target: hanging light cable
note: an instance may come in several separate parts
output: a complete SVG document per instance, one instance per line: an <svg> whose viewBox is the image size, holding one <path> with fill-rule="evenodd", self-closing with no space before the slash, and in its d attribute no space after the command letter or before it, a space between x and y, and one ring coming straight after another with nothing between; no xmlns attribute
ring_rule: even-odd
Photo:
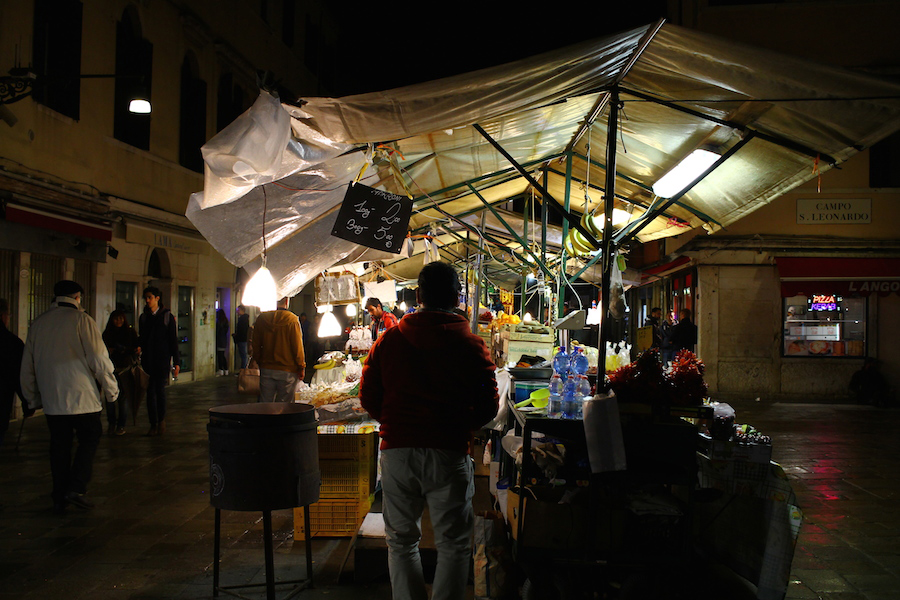
<svg viewBox="0 0 900 600"><path fill-rule="evenodd" d="M267 194L264 184L263 187L264 204L262 229L263 249L261 266L247 283L242 296L242 304L257 307L262 311L274 311L277 307L277 291L274 279L266 266L267 256L267 247L265 227L267 208Z"/></svg>

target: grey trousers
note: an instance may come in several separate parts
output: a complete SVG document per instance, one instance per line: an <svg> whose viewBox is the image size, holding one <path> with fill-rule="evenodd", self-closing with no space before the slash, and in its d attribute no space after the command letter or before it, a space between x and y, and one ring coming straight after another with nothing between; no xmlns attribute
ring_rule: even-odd
<svg viewBox="0 0 900 600"><path fill-rule="evenodd" d="M260 402L293 402L298 380L297 373L271 369L264 369L260 368L260 390L258 400Z"/></svg>

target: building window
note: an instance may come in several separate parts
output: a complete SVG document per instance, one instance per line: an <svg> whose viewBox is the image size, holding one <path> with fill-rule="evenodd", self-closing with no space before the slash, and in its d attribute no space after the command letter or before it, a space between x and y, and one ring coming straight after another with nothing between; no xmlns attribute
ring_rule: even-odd
<svg viewBox="0 0 900 600"><path fill-rule="evenodd" d="M0 249L0 298L7 300L9 307L10 318L9 325L9 330L14 333L18 333L18 252Z"/></svg>
<svg viewBox="0 0 900 600"><path fill-rule="evenodd" d="M137 293L138 282L116 281L115 309L125 311L127 323L134 327L137 321L138 298Z"/></svg>
<svg viewBox="0 0 900 600"><path fill-rule="evenodd" d="M36 318L49 309L55 297L53 291L56 282L61 280L64 272L64 259L60 257L37 254L31 254L30 261L28 305L28 326L30 326Z"/></svg>
<svg viewBox="0 0 900 600"><path fill-rule="evenodd" d="M870 187L875 188L900 188L900 132L897 132L875 144L869 149Z"/></svg>
<svg viewBox="0 0 900 600"><path fill-rule="evenodd" d="M40 78L40 84L36 86L33 95L35 101L57 112L76 120L80 118L80 84L82 29L82 2L67 0L36 0L34 4L33 59L33 66Z"/></svg>
<svg viewBox="0 0 900 600"><path fill-rule="evenodd" d="M122 19L117 23L114 113L114 138L140 149L149 150L150 142L150 114L137 114L129 112L129 103L137 94L144 95L150 100L153 45L142 37L140 23L134 7L130 6L123 12Z"/></svg>
<svg viewBox="0 0 900 600"><path fill-rule="evenodd" d="M84 290L82 295L81 306L84 311L96 319L97 315L93 313L93 285L94 278L93 273L94 271L92 262L84 259L75 259L73 276L74 280L81 285Z"/></svg>
<svg viewBox="0 0 900 600"><path fill-rule="evenodd" d="M297 0L283 0L282 11L282 39L286 46L293 47L295 42L296 1Z"/></svg>
<svg viewBox="0 0 900 600"><path fill-rule="evenodd" d="M796 357L862 357L866 355L866 328L867 298L843 297L823 288L820 294L802 295L784 298L783 305L784 332L783 337L783 356Z"/></svg>
<svg viewBox="0 0 900 600"><path fill-rule="evenodd" d="M230 73L221 73L217 91L216 118L216 131L220 131L231 123L247 109L250 105L246 95L241 87L234 82L234 76Z"/></svg>
<svg viewBox="0 0 900 600"><path fill-rule="evenodd" d="M179 154L179 164L198 173L203 173L203 162L200 148L206 141L206 114L207 84L199 77L199 66L196 58L192 53L188 53L183 62L181 72L181 88Z"/></svg>

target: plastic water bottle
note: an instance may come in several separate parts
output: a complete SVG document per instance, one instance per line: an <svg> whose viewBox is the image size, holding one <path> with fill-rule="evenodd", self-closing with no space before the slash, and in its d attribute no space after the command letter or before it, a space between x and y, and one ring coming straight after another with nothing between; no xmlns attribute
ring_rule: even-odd
<svg viewBox="0 0 900 600"><path fill-rule="evenodd" d="M585 375L588 369L588 364L589 362L583 348L578 346L572 354L570 362L572 371L577 375Z"/></svg>
<svg viewBox="0 0 900 600"><path fill-rule="evenodd" d="M547 416L553 418L560 418L561 414L561 407L563 388L563 380L557 372L550 378L549 389L550 395L547 410Z"/></svg>
<svg viewBox="0 0 900 600"><path fill-rule="evenodd" d="M578 375L576 386L576 397L577 405L575 413L577 419L583 418L583 405L584 399L588 399L591 398L591 386L588 378L584 375Z"/></svg>
<svg viewBox="0 0 900 600"><path fill-rule="evenodd" d="M554 372L564 378L568 375L570 364L570 356L566 352L564 347L559 347L559 352L554 356L553 363Z"/></svg>
<svg viewBox="0 0 900 600"><path fill-rule="evenodd" d="M576 408L575 404L576 400L576 383L573 375L569 374L563 388L562 403L562 418L570 419L574 419Z"/></svg>

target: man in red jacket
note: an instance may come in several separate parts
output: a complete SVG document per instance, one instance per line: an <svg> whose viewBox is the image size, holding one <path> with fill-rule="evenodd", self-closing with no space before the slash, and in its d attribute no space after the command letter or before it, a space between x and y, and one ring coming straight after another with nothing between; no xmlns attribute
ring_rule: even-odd
<svg viewBox="0 0 900 600"><path fill-rule="evenodd" d="M383 511L389 554L389 565L393 599L418 599L427 597L418 546L421 536L420 525L424 504L428 503L439 557L432 587L432 599L462 600L465 596L472 544L474 479L469 447L473 431L491 420L497 413L499 401L493 363L482 339L471 333L467 319L451 311L458 305L459 282L455 270L446 263L436 262L426 265L419 274L417 300L424 308L401 319L398 326L385 331L372 346L363 370L359 396L363 407L380 422Z"/></svg>

